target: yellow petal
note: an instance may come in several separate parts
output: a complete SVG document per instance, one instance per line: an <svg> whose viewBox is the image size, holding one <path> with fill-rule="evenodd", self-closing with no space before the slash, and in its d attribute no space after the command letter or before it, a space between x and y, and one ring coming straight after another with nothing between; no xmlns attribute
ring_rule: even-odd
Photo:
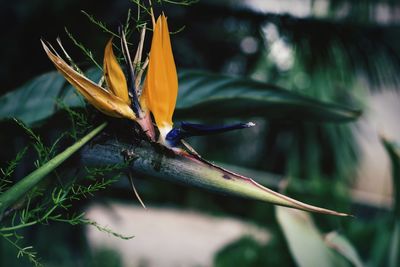
<svg viewBox="0 0 400 267"><path fill-rule="evenodd" d="M134 113L128 104L118 97L111 94L100 87L88 79L71 68L64 60L52 53L45 43L41 41L45 51L50 59L63 76L85 97L87 101L97 108L99 110L105 114L113 117L122 118L127 118L135 121L136 118Z"/></svg>
<svg viewBox="0 0 400 267"><path fill-rule="evenodd" d="M178 90L178 82L175 64L172 51L166 17L162 14L157 20L154 29L147 75L141 100L142 104L147 106L154 116L156 123L161 131L161 128L170 129L172 126L172 118L175 107Z"/></svg>
<svg viewBox="0 0 400 267"><path fill-rule="evenodd" d="M112 41L112 37L107 44L105 49L104 56L104 75L109 89L113 94L121 99L130 106L131 102L128 93L127 82L124 74L113 52Z"/></svg>

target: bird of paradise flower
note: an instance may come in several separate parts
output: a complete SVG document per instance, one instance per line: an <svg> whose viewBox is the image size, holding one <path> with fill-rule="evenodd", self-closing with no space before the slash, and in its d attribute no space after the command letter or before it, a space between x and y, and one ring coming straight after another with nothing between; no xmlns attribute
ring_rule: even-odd
<svg viewBox="0 0 400 267"><path fill-rule="evenodd" d="M179 127L173 128L172 120L178 93L178 78L172 51L167 19L163 13L158 18L154 25L154 32L147 67L147 74L141 90L140 73L143 69L138 71L131 60L125 36L121 31L121 45L127 66L128 80L114 55L112 39L105 46L103 70L106 83L106 89L91 81L65 62L52 47L41 41L48 56L63 75L86 99L90 103L100 111L106 115L118 118L125 118L139 123L141 127L153 141L158 141L166 146L174 148L180 145L182 139L195 135L201 135L221 132L254 126L254 123L241 123L225 126L208 126L184 122ZM157 140L150 113L153 115L159 135ZM140 60L136 55L136 61Z"/></svg>
<svg viewBox="0 0 400 267"><path fill-rule="evenodd" d="M341 216L347 216L347 214L333 211L309 205L280 194L261 185L251 179L227 170L205 160L192 149L183 139L196 135L204 135L252 127L254 123L240 123L224 126L213 126L182 122L178 127L174 127L172 119L178 94L178 78L170 40L170 35L166 16L162 13L156 21L153 15L153 34L150 52L141 69L137 67L141 60L145 30L144 26L135 59L131 60L125 35L122 30L120 34L122 52L125 60L127 79L113 51L113 39L109 41L105 47L103 67L103 75L105 82L105 87L95 83L87 78L77 68L66 63L51 45L42 41L43 48L60 73L71 83L86 100L101 112L109 116L117 118L123 118L137 122L152 142L157 142L194 164L202 164L218 175L205 175L199 178L209 179L198 184L206 184L215 189L223 190L240 195L271 202L280 205L315 212ZM147 73L143 83L142 76L147 66ZM155 129L151 114L154 118L156 127Z"/></svg>

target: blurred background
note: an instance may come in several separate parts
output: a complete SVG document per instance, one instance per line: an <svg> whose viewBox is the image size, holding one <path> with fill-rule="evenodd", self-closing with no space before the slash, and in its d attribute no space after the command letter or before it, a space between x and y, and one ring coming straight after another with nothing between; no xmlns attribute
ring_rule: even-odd
<svg viewBox="0 0 400 267"><path fill-rule="evenodd" d="M173 49L178 70L195 69L244 77L275 84L292 91L321 100L363 109L363 114L358 121L340 124L253 119L258 125L251 130L204 138L193 138L190 143L206 158L223 164L259 180L276 190L282 181L288 181L287 193L305 202L354 214L356 219L346 220L313 214L313 220L320 233L337 231L351 242L364 264L368 266L389 266L387 252L390 248L393 196L392 165L378 135L383 135L393 141L400 142L400 95L399 90L400 52L400 4L394 0L235 0L201 0L191 6L163 4L171 28ZM300 266L278 222L272 205L235 197L229 197L153 179L137 177L136 185L148 209L144 210L135 200L126 179L80 203L76 210L86 210L88 217L121 233L136 236L128 241L97 231L94 227L72 226L59 223L33 227L25 232L25 242L34 245L46 266ZM110 36L91 23L81 10L85 11L115 30L126 18L127 10L136 6L128 0L109 1L47 0L0 0L0 21L2 32L0 47L0 95L21 86L32 78L54 69L40 45L40 37L53 42L59 36L67 50L84 70L92 65L66 35L65 27L101 61L104 46ZM9 121L1 121L0 160L2 167L30 142L24 131ZM44 140L52 140L69 126L62 114L48 120L35 129ZM3 241L0 245L0 266L27 266L25 259L17 260L15 250ZM31 159L22 161L14 176L20 177L33 167Z"/></svg>

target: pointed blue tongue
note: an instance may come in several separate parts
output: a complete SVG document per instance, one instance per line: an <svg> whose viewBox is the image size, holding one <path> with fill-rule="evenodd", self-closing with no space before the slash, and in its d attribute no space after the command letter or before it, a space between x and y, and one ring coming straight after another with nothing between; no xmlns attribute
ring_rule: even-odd
<svg viewBox="0 0 400 267"><path fill-rule="evenodd" d="M166 140L171 147L175 147L179 145L181 139L183 139L194 136L200 136L216 134L222 133L235 130L253 127L256 125L252 122L244 123L238 123L227 125L208 125L200 124L185 122L181 122L179 126L172 129L166 136Z"/></svg>

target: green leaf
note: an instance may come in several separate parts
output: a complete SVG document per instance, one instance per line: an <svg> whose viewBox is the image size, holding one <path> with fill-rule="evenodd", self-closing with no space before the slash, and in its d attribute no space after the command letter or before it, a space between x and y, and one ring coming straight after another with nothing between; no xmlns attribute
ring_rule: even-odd
<svg viewBox="0 0 400 267"><path fill-rule="evenodd" d="M276 216L286 239L291 253L298 266L303 267L315 266L334 267L350 266L348 262L340 255L327 246L321 234L318 230L311 218L310 215L304 212L283 207L276 207Z"/></svg>
<svg viewBox="0 0 400 267"><path fill-rule="evenodd" d="M274 119L304 121L324 121L339 122L350 121L358 118L361 113L361 111L334 104L326 103L265 83L245 78L238 78L196 71L181 71L179 77L179 94L175 114L176 118L180 119L187 118L197 119L212 118L230 118L260 116L270 119Z"/></svg>
<svg viewBox="0 0 400 267"><path fill-rule="evenodd" d="M391 163L393 187L394 191L394 213L396 218L400 220L400 145L386 138L382 137L381 138L381 139L386 150L389 156Z"/></svg>
<svg viewBox="0 0 400 267"><path fill-rule="evenodd" d="M275 86L245 78L237 78L214 74L192 71L182 71L179 76L179 93L175 113L175 119L180 120L185 119L230 118L259 116L271 119L310 121L343 122L354 120L360 115L360 111L337 105L314 100L296 93L281 89ZM26 125L31 126L53 115L57 110L57 100L62 101L67 107L80 107L84 105L84 101L66 81L63 77L54 71L42 75L32 80L15 90L0 97L0 120L13 117L23 121ZM90 69L86 74L90 79L96 82L100 79L101 73L98 69Z"/></svg>
<svg viewBox="0 0 400 267"><path fill-rule="evenodd" d="M326 234L324 239L327 246L331 248L336 251L343 256L356 267L360 267L364 266L360 257L358 253L352 244L342 235L336 232L331 232L331 233Z"/></svg>
<svg viewBox="0 0 400 267"><path fill-rule="evenodd" d="M389 255L389 266L392 267L399 266L400 262L400 208L400 146L396 143L386 138L381 137L382 142L389 156L391 162L393 186L394 194L394 210L393 208L394 221L392 238Z"/></svg>
<svg viewBox="0 0 400 267"><path fill-rule="evenodd" d="M53 71L39 76L26 83L20 87L0 97L0 120L8 118L16 118L21 121L29 127L38 123L54 115L59 109L56 101L61 101L66 107L83 107L85 104L82 97L78 94L74 88L66 82L65 78L56 71ZM91 69L86 72L87 77L94 81L99 81L101 73L96 69Z"/></svg>
<svg viewBox="0 0 400 267"><path fill-rule="evenodd" d="M14 204L20 199L29 191L37 185L40 181L71 156L90 140L106 127L107 123L103 123L90 132L85 136L69 147L49 161L42 166L31 173L22 179L5 192L0 195L0 219L3 214L5 210Z"/></svg>
<svg viewBox="0 0 400 267"><path fill-rule="evenodd" d="M55 71L41 75L28 82L15 90L3 95L0 99L0 119L15 117L22 121L27 125L31 125L39 121L47 118L53 114L55 110L56 104L55 100L60 93L65 83L65 79Z"/></svg>

